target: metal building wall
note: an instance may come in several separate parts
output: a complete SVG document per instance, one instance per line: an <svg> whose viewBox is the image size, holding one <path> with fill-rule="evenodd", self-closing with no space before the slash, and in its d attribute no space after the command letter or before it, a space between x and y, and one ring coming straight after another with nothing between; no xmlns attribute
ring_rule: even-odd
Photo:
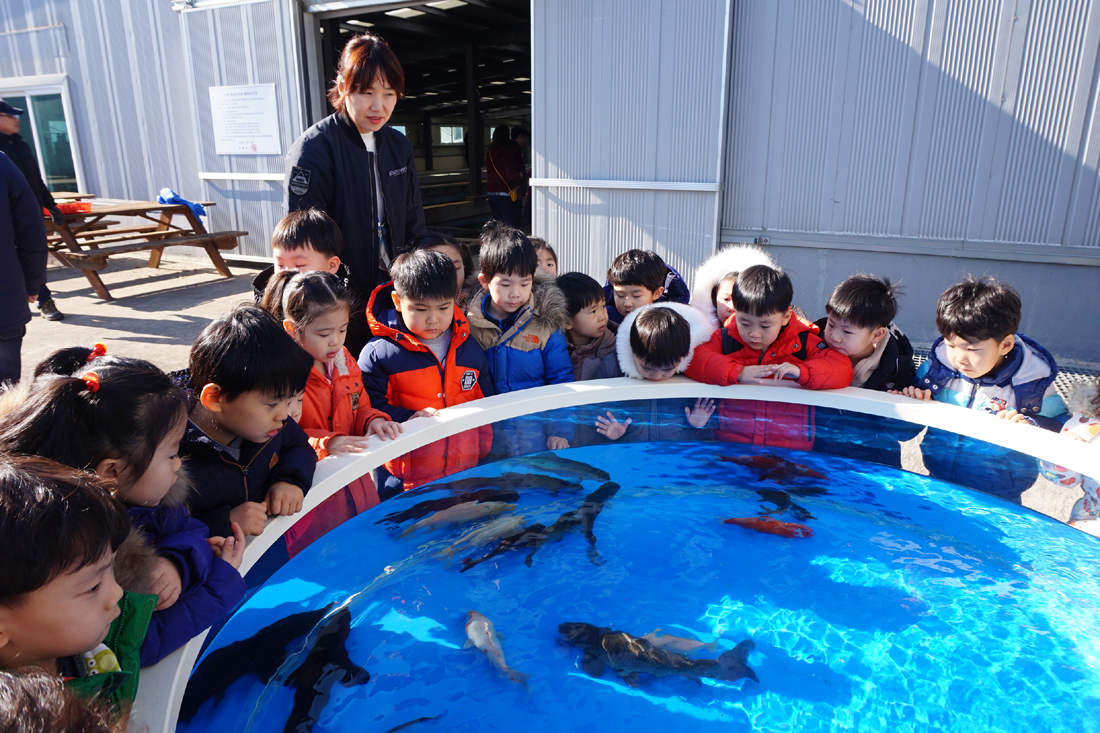
<svg viewBox="0 0 1100 733"><path fill-rule="evenodd" d="M632 247L653 250L689 278L693 267L714 251L722 146L729 0L649 0L532 0L532 127L534 206L533 233L546 238L558 249L561 269L584 271L602 281L611 259Z"/></svg>

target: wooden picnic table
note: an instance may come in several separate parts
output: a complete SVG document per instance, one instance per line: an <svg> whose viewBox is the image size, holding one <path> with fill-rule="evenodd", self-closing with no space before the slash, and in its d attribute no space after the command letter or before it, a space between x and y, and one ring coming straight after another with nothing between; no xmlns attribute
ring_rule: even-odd
<svg viewBox="0 0 1100 733"><path fill-rule="evenodd" d="M55 200L59 199L77 201L91 199L95 198L95 194L75 192L52 192L52 196Z"/></svg>
<svg viewBox="0 0 1100 733"><path fill-rule="evenodd" d="M159 266L164 247L184 245L204 248L218 272L228 278L232 274L220 254L219 249L235 249L239 236L245 236L248 232L232 231L209 233L190 207L182 204L164 204L148 201L126 201L95 206L88 212L65 214L65 225L55 226L49 217L45 217L51 254L65 265L82 271L96 293L103 300L114 299L97 273L107 267L107 259L111 255L143 251L150 251L148 266L154 268ZM107 216L132 217L147 220L147 224L123 227L103 226ZM172 218L180 214L187 220L185 225L175 225ZM213 206L214 202L201 202L203 206Z"/></svg>

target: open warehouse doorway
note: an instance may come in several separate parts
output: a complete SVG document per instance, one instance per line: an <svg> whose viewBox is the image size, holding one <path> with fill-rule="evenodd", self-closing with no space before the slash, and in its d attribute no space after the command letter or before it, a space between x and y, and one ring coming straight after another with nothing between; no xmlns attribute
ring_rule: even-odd
<svg viewBox="0 0 1100 733"><path fill-rule="evenodd" d="M485 149L497 125L531 129L531 65L530 6L526 0L443 0L434 2L403 3L318 14L320 64L326 89L334 83L336 63L345 44L357 32L370 31L386 39L401 61L406 77L406 96L398 104L390 124L408 137L413 146L428 226L468 240L490 216L485 191ZM315 83L310 94L324 95ZM331 111L324 103L325 115Z"/></svg>

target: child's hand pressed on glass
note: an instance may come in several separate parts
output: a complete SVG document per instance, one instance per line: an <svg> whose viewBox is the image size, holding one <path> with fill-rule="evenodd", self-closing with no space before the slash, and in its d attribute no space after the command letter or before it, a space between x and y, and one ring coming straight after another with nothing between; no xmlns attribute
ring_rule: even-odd
<svg viewBox="0 0 1100 733"><path fill-rule="evenodd" d="M596 418L596 431L610 440L617 440L623 436L633 419L629 418L620 423L610 412L607 412L605 417L601 415Z"/></svg>
<svg viewBox="0 0 1100 733"><path fill-rule="evenodd" d="M304 500L304 493L300 488L287 482L275 482L268 490L265 500L268 510L268 514L272 516L288 516L301 511Z"/></svg>
<svg viewBox="0 0 1100 733"><path fill-rule="evenodd" d="M151 581L150 591L158 596L158 601L154 610L159 611L170 607L176 602L182 590L182 581L180 573L175 564L167 558L158 556L154 561L150 577Z"/></svg>
<svg viewBox="0 0 1100 733"><path fill-rule="evenodd" d="M687 421L691 426L697 429L701 429L705 427L715 410L715 402L710 399L697 399L693 408L689 408L685 406L684 410Z"/></svg>
<svg viewBox="0 0 1100 733"><path fill-rule="evenodd" d="M546 443L548 450L560 450L570 448L569 441L564 438L556 436L548 436Z"/></svg>
<svg viewBox="0 0 1100 733"><path fill-rule="evenodd" d="M268 507L267 503L245 502L230 511L230 521L238 524L246 535L254 536L262 533L268 516Z"/></svg>

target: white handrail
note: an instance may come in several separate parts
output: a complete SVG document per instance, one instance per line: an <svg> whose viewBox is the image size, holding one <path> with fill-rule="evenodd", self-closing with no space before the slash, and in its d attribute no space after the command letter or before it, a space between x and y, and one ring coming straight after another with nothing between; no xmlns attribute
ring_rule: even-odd
<svg viewBox="0 0 1100 733"><path fill-rule="evenodd" d="M250 539L240 571L245 574L280 537L311 510L351 482L388 461L453 434L495 422L549 410L600 403L656 399L730 399L781 402L847 410L940 429L982 440L1055 463L1090 476L1100 477L1100 452L1086 444L1061 437L1053 432L1011 422L965 408L855 388L821 391L804 390L790 383L773 386L741 385L722 387L706 385L680 376L657 383L625 378L588 381L530 389L491 397L440 411L436 418L417 418L404 424L404 433L396 440L383 441L373 436L365 453L334 455L319 462L312 489L307 493L302 512L290 517L270 518L262 534ZM155 666L142 670L134 717L153 733L174 731L187 681L206 636L205 631Z"/></svg>

